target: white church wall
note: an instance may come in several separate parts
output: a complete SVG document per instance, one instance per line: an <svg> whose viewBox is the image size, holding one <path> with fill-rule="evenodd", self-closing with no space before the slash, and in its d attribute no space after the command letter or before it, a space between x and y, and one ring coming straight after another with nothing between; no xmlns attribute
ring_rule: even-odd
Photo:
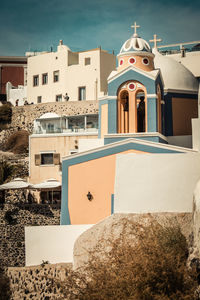
<svg viewBox="0 0 200 300"><path fill-rule="evenodd" d="M197 119L192 119L192 145L194 150L200 151L200 129L199 131L200 127L200 118L195 118Z"/></svg>
<svg viewBox="0 0 200 300"><path fill-rule="evenodd" d="M86 230L94 225L58 225L56 226L35 226L25 227L25 246L26 266L38 265L42 263L42 261L48 261L53 264L62 262L65 263L73 262L73 250L74 244L77 238Z"/></svg>
<svg viewBox="0 0 200 300"><path fill-rule="evenodd" d="M200 177L200 154L195 153L193 154L150 154L138 155L136 154L118 155L116 162L116 171L115 186L114 211L116 213L136 213L159 212L191 212L192 210L193 192L196 184Z"/></svg>
<svg viewBox="0 0 200 300"><path fill-rule="evenodd" d="M192 135L185 135L183 136L169 136L168 135L167 140L170 145L180 146L178 147L192 148Z"/></svg>

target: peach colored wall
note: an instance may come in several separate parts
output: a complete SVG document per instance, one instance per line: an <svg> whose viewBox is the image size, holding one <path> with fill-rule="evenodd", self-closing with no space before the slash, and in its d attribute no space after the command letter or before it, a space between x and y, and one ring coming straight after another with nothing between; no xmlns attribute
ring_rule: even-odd
<svg viewBox="0 0 200 300"><path fill-rule="evenodd" d="M198 116L198 101L195 99L191 99L173 98L172 101L173 122L173 135L191 135L192 133L191 119L193 118L197 118Z"/></svg>
<svg viewBox="0 0 200 300"><path fill-rule="evenodd" d="M120 71L128 67L129 66L133 66L137 68L141 69L145 71L150 71L154 70L154 64L153 57L146 56L148 57L142 56L131 55L127 56L129 55L121 56L118 59L118 66L117 70ZM149 64L147 65L143 64L142 60L144 57L149 59ZM130 64L128 59L132 57L136 59L136 60L135 64ZM123 59L124 61L122 65L120 65L120 60Z"/></svg>
<svg viewBox="0 0 200 300"><path fill-rule="evenodd" d="M101 138L104 138L104 135L108 133L108 104L105 104L101 106Z"/></svg>
<svg viewBox="0 0 200 300"><path fill-rule="evenodd" d="M68 202L71 224L94 224L111 214L111 194L114 194L115 169L116 165L116 154L112 155L74 165L69 167L68 172L68 184L69 188L68 193ZM122 154L131 153L144 154L145 152L134 150L124 151ZM93 197L92 201L89 201L86 196L89 190Z"/></svg>
<svg viewBox="0 0 200 300"><path fill-rule="evenodd" d="M30 167L29 182L34 183L32 184L39 183L50 178L54 178L61 181L62 175L59 165L47 165L35 166L35 154L39 154L46 151L48 152L51 151L56 153L60 153L60 161L63 156L67 156L69 153L69 151L75 149L75 145L78 145L78 139L85 139L89 138L90 139L97 138L97 135L85 135L83 136L57 136L35 137L30 137Z"/></svg>

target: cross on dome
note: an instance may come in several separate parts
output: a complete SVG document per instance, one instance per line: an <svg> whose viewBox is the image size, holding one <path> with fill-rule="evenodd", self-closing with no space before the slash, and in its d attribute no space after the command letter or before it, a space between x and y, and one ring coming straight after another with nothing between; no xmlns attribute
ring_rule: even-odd
<svg viewBox="0 0 200 300"><path fill-rule="evenodd" d="M161 42L163 40L161 39L157 39L157 35L155 34L154 33L154 37L151 41L150 39L149 42L153 42L154 44L154 48L158 49L157 48L157 42Z"/></svg>
<svg viewBox="0 0 200 300"><path fill-rule="evenodd" d="M140 27L140 25L137 25L135 21L133 26L132 24L131 27L132 28L134 28L134 36L137 36L137 32L136 32L138 27L139 29Z"/></svg>

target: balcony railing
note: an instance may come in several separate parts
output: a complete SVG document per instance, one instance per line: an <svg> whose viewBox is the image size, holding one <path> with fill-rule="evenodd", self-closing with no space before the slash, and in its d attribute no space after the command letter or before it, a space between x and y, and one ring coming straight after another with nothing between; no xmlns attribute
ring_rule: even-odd
<svg viewBox="0 0 200 300"><path fill-rule="evenodd" d="M34 134L48 134L65 133L73 134L78 133L98 133L98 128L82 128L78 126L76 126L73 128L63 129L59 128L51 129L44 129L34 128L33 131Z"/></svg>

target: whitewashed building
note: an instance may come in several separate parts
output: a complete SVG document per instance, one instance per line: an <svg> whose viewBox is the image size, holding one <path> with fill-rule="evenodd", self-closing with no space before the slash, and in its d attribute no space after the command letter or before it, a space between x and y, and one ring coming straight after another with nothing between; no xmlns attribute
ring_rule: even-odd
<svg viewBox="0 0 200 300"><path fill-rule="evenodd" d="M28 57L28 67L27 74L28 72L27 85L27 98L29 103L33 102L33 104L60 101L95 100L107 93L107 78L111 71L115 69L116 63L116 59L114 54L110 54L100 48L90 50L81 52L72 52L69 47L63 44L61 39L56 52L45 52L34 56Z"/></svg>

